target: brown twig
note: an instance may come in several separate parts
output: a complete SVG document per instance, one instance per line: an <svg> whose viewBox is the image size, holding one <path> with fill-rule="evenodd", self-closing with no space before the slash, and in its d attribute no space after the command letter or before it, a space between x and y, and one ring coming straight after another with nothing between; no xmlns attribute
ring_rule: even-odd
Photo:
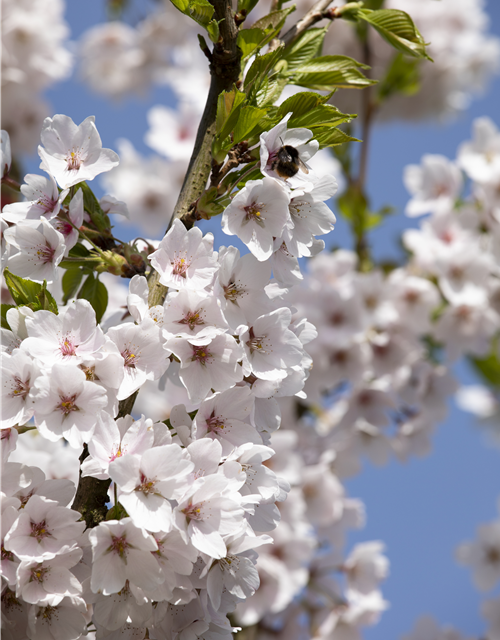
<svg viewBox="0 0 500 640"><path fill-rule="evenodd" d="M229 151L227 160L225 164L223 163L220 164L213 162L210 187L218 186L229 172L233 169L237 168L240 164L245 164L254 160L255 160L248 151L248 144L245 140L236 145Z"/></svg>
<svg viewBox="0 0 500 640"><path fill-rule="evenodd" d="M287 45L293 42L299 38L301 34L314 24L326 18L333 19L335 16L326 11L333 0L319 0L306 14L303 18L300 20L279 39Z"/></svg>

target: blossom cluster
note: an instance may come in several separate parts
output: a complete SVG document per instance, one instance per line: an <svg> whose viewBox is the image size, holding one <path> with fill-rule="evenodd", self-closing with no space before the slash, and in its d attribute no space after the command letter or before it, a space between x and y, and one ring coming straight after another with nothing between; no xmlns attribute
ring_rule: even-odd
<svg viewBox="0 0 500 640"><path fill-rule="evenodd" d="M213 250L213 236L176 220L149 259L169 291L162 305L149 307L147 278L137 275L131 279L126 302L128 317L104 327L96 323L95 311L86 299L72 300L57 312L12 307L6 314L10 329L2 329L2 578L3 628L8 637L50 638L64 627L67 640L79 638L91 625L99 637L228 637L234 629L226 616L239 604L235 619L246 625L289 607L319 566L318 584L325 581L325 549L330 571L346 575L346 593L329 579L329 596L316 603L317 618L323 609L336 612L324 625L361 625L373 622L386 605L377 587L388 571L381 543L360 545L344 560L342 549L345 529L362 524L362 505L345 497L344 489L325 463L302 470L294 462L292 433L277 441L278 457L270 444L281 419L277 398L302 394L312 361L304 348L317 334L306 318L296 322L285 298L291 286L302 278L297 258L318 253L324 244L316 237L332 229L336 217L324 203L337 190L334 177L318 177L305 164L318 148L307 129L287 129L287 118L261 138L261 180L251 181L234 196L221 221L228 234L237 234L252 252L243 256L233 247ZM78 240L86 218L82 190L73 186L107 171L119 162L115 153L103 148L92 117L77 127L67 115L45 119L39 153L48 178L29 174L22 189L27 201L6 205L2 214L7 265L12 273L37 280L56 280L58 266ZM109 518L86 530L79 513L70 508L76 490L72 480L47 478L40 467L10 460L21 441L16 427L33 422L40 437L58 448L62 438L72 448L88 452L81 465L81 476L111 482ZM171 402L168 420L156 422L144 415L119 417L119 403L139 392L147 381L162 384ZM300 174L283 179L275 160L282 144L295 145L304 163ZM279 507L289 492L294 496L284 509ZM254 595L262 577L269 586ZM269 535L283 518L281 533ZM258 566L256 548L263 548Z"/></svg>
<svg viewBox="0 0 500 640"><path fill-rule="evenodd" d="M316 327L319 336L307 346L315 364L305 387L307 397L298 423L295 418L294 405L288 399L288 426L296 423L302 447L310 447L310 455L319 460L327 448L336 452L333 467L340 476L351 475L360 469L360 457L368 457L374 464L384 464L392 453L404 460L411 454L422 455L429 451L431 430L445 417L447 399L457 387L448 368L461 355L486 357L500 328L499 281L497 253L500 225L496 200L500 175L498 170L500 133L489 119L483 118L475 121L473 140L460 146L456 162L452 162L441 156L424 156L422 163L405 169L405 182L412 196L406 210L408 216L428 214L419 227L404 232L403 241L411 256L407 265L386 273L376 269L364 274L357 270L357 255L347 251L319 255L310 262L304 286L292 290L290 299L301 315L305 311ZM307 426L312 422L317 438L312 444ZM464 194L466 176L470 182L470 195Z"/></svg>

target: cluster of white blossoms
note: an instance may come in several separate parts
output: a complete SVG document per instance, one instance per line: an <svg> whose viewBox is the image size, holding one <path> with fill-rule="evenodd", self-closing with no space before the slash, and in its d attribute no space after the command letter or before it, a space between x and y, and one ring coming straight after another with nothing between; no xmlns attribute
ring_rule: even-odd
<svg viewBox="0 0 500 640"><path fill-rule="evenodd" d="M295 146L304 164L318 149L307 129L287 129L287 118L261 138L261 179L250 182L236 194L223 214L222 225L229 234L237 234L252 252L243 256L233 247L213 250L213 236L175 221L150 258L168 292L163 305L149 308L146 277L133 276L126 301L128 319L103 329L86 299L73 300L55 312L18 307L7 310L8 329L2 328L2 630L6 638L75 640L90 630L99 638L229 638L234 628L226 615L236 610L234 621L248 626L286 609L295 620L309 612L322 634L373 623L387 606L378 588L389 567L381 543L363 543L343 558L344 531L363 524L362 504L349 498L326 461L301 468L293 433L274 434L281 422L278 397L301 395L312 363L304 348L317 334L306 318L296 322L284 297L301 276L297 258L316 254L324 245L316 236L331 231L336 218L324 202L336 191L336 181L302 169L289 179L279 176L278 151L283 144ZM119 162L115 153L102 147L92 116L77 127L67 115L45 119L39 152L47 177L28 175L22 191L27 201L6 206L2 215L7 265L12 273L37 280L55 280L57 266L75 244L86 217L82 190L73 186L107 171ZM50 478L35 464L10 461L29 433L18 438L17 426L34 424L42 441L53 444L53 455L61 455L62 440L78 452L86 445L80 476L112 482L108 498L111 518L88 530L71 506L76 487L70 479ZM119 403L139 391L149 380L163 385L171 405L168 421L156 422L144 415L118 417ZM307 588L309 606L297 607L296 596ZM119 203L108 203L108 210L124 211Z"/></svg>
<svg viewBox="0 0 500 640"><path fill-rule="evenodd" d="M360 469L360 457L368 457L374 464L384 464L392 453L404 460L411 454L422 455L429 451L431 430L445 417L447 400L456 385L447 368L460 356L486 357L500 328L500 273L498 269L498 250L500 238L500 133L488 118L480 118L474 122L473 140L460 145L456 161L452 162L441 156L425 155L420 166L408 166L405 171L405 182L412 196L405 210L410 217L429 213L418 228L404 231L403 242L411 254L407 265L387 273L376 269L366 273L357 272L357 255L347 251L323 254L311 260L304 285L291 290L289 301L314 323L319 336L306 347L315 364L305 386L307 400L303 400L298 422L295 405L287 398L287 426L296 425L302 451L308 449L309 459L321 460L334 452L332 467L339 476L352 475ZM470 195L464 194L466 177L470 182ZM311 430L318 435L311 439Z"/></svg>
<svg viewBox="0 0 500 640"><path fill-rule="evenodd" d="M2 101L2 128L8 130L15 153L31 153L38 138L42 122L50 110L39 94L50 85L67 77L72 70L73 58L65 43L69 35L69 30L63 19L64 0L5 0L2 4L1 36L2 40Z"/></svg>

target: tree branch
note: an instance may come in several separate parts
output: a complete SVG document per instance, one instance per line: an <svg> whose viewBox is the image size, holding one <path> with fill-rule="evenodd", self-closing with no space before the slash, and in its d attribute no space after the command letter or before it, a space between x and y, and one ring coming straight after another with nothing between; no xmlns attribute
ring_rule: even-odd
<svg viewBox="0 0 500 640"><path fill-rule="evenodd" d="M228 90L238 81L240 73L241 52L237 45L238 28L235 22L231 0L210 0L215 10L213 18L220 22L220 39L214 46L210 63L211 83L205 107L198 130L193 151L171 222L179 218L189 230L196 220L195 203L205 189L212 168L211 155L211 145L216 132L216 117L218 96L224 91ZM149 288L148 305L153 306L163 303L167 290L159 281L159 275L155 270L149 279Z"/></svg>

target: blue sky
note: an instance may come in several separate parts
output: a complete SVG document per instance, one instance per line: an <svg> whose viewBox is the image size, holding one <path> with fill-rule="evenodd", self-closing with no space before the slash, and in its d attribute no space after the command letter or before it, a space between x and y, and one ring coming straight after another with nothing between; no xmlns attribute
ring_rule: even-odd
<svg viewBox="0 0 500 640"><path fill-rule="evenodd" d="M383 586L384 595L392 605L380 624L366 631L366 640L393 640L410 631L419 615L426 613L434 615L440 622L455 625L467 635L478 636L485 629L478 612L482 597L473 588L469 572L454 562L453 553L457 544L474 536L476 524L496 518L496 501L500 492L499 469L500 450L490 447L471 417L460 412L452 405L447 421L437 429L432 454L424 459L412 459L405 465L393 461L382 470L366 464L362 474L347 482L349 494L365 501L367 511L367 527L350 538L350 544L364 540L384 540L391 563L391 576ZM485 114L498 119L500 100L500 78L496 77L485 97L474 101L470 109L450 124L394 124L377 127L371 148L368 189L375 206L392 204L398 212L373 234L372 241L376 257L394 257L399 255L398 239L402 229L419 224L404 217L402 213L408 197L402 182L402 172L405 165L418 162L424 153L439 153L453 158L460 142L469 138L472 120ZM146 113L151 104L171 104L172 96L166 88L155 88L145 100L135 97L116 104L89 92L73 79L57 86L46 93L55 113L65 113L78 123L93 113L105 147L116 148L116 138L128 137L140 152L150 154L142 139L147 128ZM67 18L75 40L88 27L105 19L103 0L69 1ZM500 1L489 0L488 9L492 19L491 30L500 35ZM340 221L332 239L337 246L349 247L349 235ZM471 383L475 377L465 363L457 367L456 373L462 382ZM28 171L37 172L38 160L34 157L25 164Z"/></svg>

